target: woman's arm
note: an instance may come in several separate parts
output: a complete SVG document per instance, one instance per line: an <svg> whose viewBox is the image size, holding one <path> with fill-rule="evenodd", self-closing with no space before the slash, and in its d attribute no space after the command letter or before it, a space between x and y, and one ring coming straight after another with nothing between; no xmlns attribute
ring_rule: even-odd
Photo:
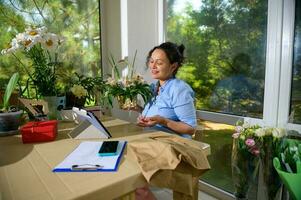
<svg viewBox="0 0 301 200"><path fill-rule="evenodd" d="M195 130L194 128L189 125L185 123L180 121L176 121L162 117L163 116L155 115L157 116L142 118L144 117L139 117L138 120L138 125L146 127L151 127L157 125L155 124L159 124L168 128L174 131L175 132L183 134L188 134L193 135Z"/></svg>

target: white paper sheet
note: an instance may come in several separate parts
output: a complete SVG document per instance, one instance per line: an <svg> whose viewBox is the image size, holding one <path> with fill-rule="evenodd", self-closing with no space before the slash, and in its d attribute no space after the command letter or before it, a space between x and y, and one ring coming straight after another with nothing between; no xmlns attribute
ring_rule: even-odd
<svg viewBox="0 0 301 200"><path fill-rule="evenodd" d="M84 141L71 153L59 164L52 170L55 172L68 172L75 171L71 169L73 165L86 166L90 166L92 167L96 165L100 165L102 167L100 168L93 171L116 171L123 151L126 144L126 141L119 141L119 143L117 147L117 155L111 156L100 156L99 157L98 152L103 142L102 141L100 142ZM88 171L92 171L94 170L90 170Z"/></svg>

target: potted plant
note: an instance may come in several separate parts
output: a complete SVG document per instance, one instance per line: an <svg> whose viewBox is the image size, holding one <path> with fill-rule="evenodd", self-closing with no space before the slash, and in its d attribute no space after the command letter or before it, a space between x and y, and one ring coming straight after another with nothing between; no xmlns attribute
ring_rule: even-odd
<svg viewBox="0 0 301 200"><path fill-rule="evenodd" d="M297 200L301 200L301 192L300 188L301 182L301 145L300 141L289 139L287 139L283 147L283 151L279 156L274 158L273 163L274 166L281 179L285 186L288 190L293 199Z"/></svg>
<svg viewBox="0 0 301 200"><path fill-rule="evenodd" d="M9 101L12 94L16 86L19 79L19 73L14 73L12 77L10 79L6 88L3 98L3 103L0 110L0 135L7 135L17 133L18 128L20 123L20 117L22 113L22 111L17 111L19 110L15 107L10 107L9 105Z"/></svg>
<svg viewBox="0 0 301 200"><path fill-rule="evenodd" d="M99 94L103 94L105 90L105 83L102 79L101 77L87 77L83 75L79 75L78 73L75 73L75 77L72 77L69 81L69 83L72 83L67 87L66 96L66 108L72 108L73 106L78 107L84 107L85 103L88 102L88 103L97 102Z"/></svg>
<svg viewBox="0 0 301 200"><path fill-rule="evenodd" d="M58 61L59 53L59 48L63 42L63 38L53 33L47 31L47 27L29 27L23 32L16 35L16 37L11 40L9 47L1 51L2 54L11 54L15 57L29 77L27 85L27 89L31 85L33 85L36 96L37 99L42 98L48 102L49 106L49 112L50 118L56 118L57 104L58 101L57 96L58 92L57 85L57 67L61 65L61 62ZM22 51L26 58L28 58L29 64L18 58L16 51ZM28 69L28 65L32 67Z"/></svg>
<svg viewBox="0 0 301 200"><path fill-rule="evenodd" d="M112 55L109 61L112 68L112 76L107 79L107 90L105 94L110 105L112 105L113 97L117 99L120 108L126 110L139 110L140 106L139 107L137 100L139 94L142 97L145 103L152 97L152 93L149 85L146 83L141 75L135 73L135 69L134 65L137 52L136 51L132 62L129 62L127 58L123 59L118 62L117 63ZM122 75L120 75L118 67L124 66L124 70L122 71Z"/></svg>

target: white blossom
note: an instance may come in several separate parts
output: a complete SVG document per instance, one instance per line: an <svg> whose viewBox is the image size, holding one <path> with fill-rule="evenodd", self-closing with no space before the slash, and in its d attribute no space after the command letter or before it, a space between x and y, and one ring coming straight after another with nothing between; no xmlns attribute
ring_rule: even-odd
<svg viewBox="0 0 301 200"><path fill-rule="evenodd" d="M70 90L75 96L79 98L87 96L88 94L87 90L82 86L80 85L74 85Z"/></svg>
<svg viewBox="0 0 301 200"><path fill-rule="evenodd" d="M235 129L236 132L240 133L245 129L241 126L236 126Z"/></svg>
<svg viewBox="0 0 301 200"><path fill-rule="evenodd" d="M264 128L260 128L255 130L255 135L258 137L262 137L266 135L266 129Z"/></svg>
<svg viewBox="0 0 301 200"><path fill-rule="evenodd" d="M245 123L241 126L245 129L250 128L250 126L251 126L249 122L243 122Z"/></svg>
<svg viewBox="0 0 301 200"><path fill-rule="evenodd" d="M59 38L56 34L52 33L46 33L43 37L42 43L41 43L43 46L44 47L48 50L52 51L54 50L58 47L59 43Z"/></svg>
<svg viewBox="0 0 301 200"><path fill-rule="evenodd" d="M280 138L281 138L288 135L287 134L287 133L285 129L279 128L274 128L272 132L273 137Z"/></svg>

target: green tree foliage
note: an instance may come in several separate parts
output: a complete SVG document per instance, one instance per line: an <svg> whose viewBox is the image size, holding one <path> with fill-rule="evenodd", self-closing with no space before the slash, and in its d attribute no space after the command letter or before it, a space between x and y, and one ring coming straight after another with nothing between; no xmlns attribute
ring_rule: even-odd
<svg viewBox="0 0 301 200"><path fill-rule="evenodd" d="M234 59L238 54L243 53L249 56L251 60L250 69L244 75L252 79L256 79L262 88L258 91L260 97L262 102L263 94L265 63L266 27L267 23L267 1L254 0L250 1L236 0L203 0L199 9L193 8L193 5L187 5L184 12L178 13L169 11L167 22L167 40L178 43L182 43L187 47L186 54L186 65L179 72L179 77L184 79L192 86L196 93L197 97L197 108L202 109L213 110L210 106L210 98L220 80L224 79L235 74L234 63ZM174 1L168 1L169 8L173 8ZM187 75L188 71L193 73Z"/></svg>
<svg viewBox="0 0 301 200"><path fill-rule="evenodd" d="M26 1L20 0L0 0L0 49L6 48L12 38L19 33L24 31L27 26L46 26L49 31L65 37L65 41L59 59L64 64L58 70L60 86L63 92L64 87L69 76L74 76L75 72L89 76L100 76L101 72L100 64L101 60L100 48L101 44L100 35L100 23L99 0L77 0L73 1L65 0L30 0ZM26 75L19 66L20 65L13 56L1 56L0 63L0 79L7 79L15 71L20 71L22 80L24 86L28 77ZM31 61L20 54L16 55L27 65L30 71Z"/></svg>

